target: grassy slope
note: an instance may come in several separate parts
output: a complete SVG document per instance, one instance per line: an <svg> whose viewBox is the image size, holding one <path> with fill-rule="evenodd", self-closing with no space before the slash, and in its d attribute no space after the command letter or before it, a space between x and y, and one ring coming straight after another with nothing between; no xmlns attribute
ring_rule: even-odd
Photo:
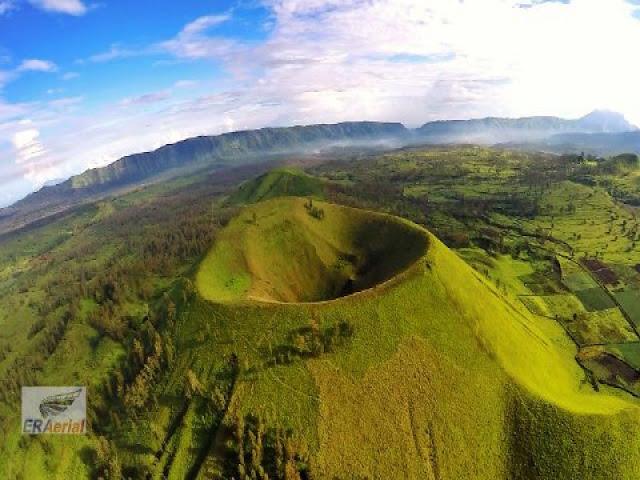
<svg viewBox="0 0 640 480"><path fill-rule="evenodd" d="M322 194L324 186L322 181L294 168L285 167L272 170L254 179L248 181L241 185L231 197L231 201L238 203L253 203L280 196L305 196L310 195L319 196Z"/></svg>
<svg viewBox="0 0 640 480"><path fill-rule="evenodd" d="M251 368L241 376L229 416L241 412L262 412L270 422L292 427L305 439L314 453L314 467L321 477L440 478L636 478L640 473L637 406L619 397L595 393L581 381L585 377L573 358L575 351L556 323L533 317L523 308L510 307L490 284L432 236L427 256L386 286L326 303L279 305L248 302L223 305L199 302L185 321L179 337L197 371L212 371L212 350L222 354L236 349ZM274 368L265 366L265 350L284 341L291 330L307 325L311 315L323 325L347 318L355 325L355 336L350 345L337 353ZM282 201L272 214L288 215L296 201ZM197 331L209 331L201 345L188 347ZM258 217L275 206L272 202L255 206ZM212 288L205 277L199 276L200 288ZM330 224L334 213L329 211L323 223Z"/></svg>

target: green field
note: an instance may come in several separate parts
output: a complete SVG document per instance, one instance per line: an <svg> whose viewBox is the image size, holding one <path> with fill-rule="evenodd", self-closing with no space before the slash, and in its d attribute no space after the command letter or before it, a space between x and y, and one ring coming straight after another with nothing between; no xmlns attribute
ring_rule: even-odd
<svg viewBox="0 0 640 480"><path fill-rule="evenodd" d="M622 357L634 367L640 369L640 343L636 342L637 343L633 343L611 344L607 346L608 350L614 352Z"/></svg>
<svg viewBox="0 0 640 480"><path fill-rule="evenodd" d="M622 306L635 324L640 327L640 292L630 289L626 290L615 294L616 299Z"/></svg>
<svg viewBox="0 0 640 480"><path fill-rule="evenodd" d="M613 308L615 307L615 303L603 289L598 287L576 291L575 294L589 312L596 312Z"/></svg>
<svg viewBox="0 0 640 480"><path fill-rule="evenodd" d="M575 320L571 317L561 320L565 327L572 335L579 345L584 346L598 344L606 344L614 342L634 342L640 340L621 312L618 308L612 308L610 309L597 311L584 314L578 314Z"/></svg>

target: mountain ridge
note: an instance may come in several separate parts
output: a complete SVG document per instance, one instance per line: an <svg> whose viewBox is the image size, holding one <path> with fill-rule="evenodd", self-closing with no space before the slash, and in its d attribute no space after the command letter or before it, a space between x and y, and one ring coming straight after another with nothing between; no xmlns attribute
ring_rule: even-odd
<svg viewBox="0 0 640 480"><path fill-rule="evenodd" d="M333 147L355 145L359 143L392 142L399 144L408 143L409 132L401 123L390 123L363 121L288 127L266 128L233 132L212 136L201 136L187 139L146 152L125 156L104 167L87 170L56 185L43 187L6 208L0 208L0 234L11 232L67 210L72 207L151 182L203 171L213 172L249 164L259 164L285 156L304 153Z"/></svg>
<svg viewBox="0 0 640 480"><path fill-rule="evenodd" d="M13 204L19 206L27 202L29 198L42 192L50 193L58 187L62 189L82 190L101 185L112 185L120 183L129 183L166 170L209 160L218 161L267 153L275 154L288 149L292 152L301 147L306 147L315 142L333 141L338 142L383 135L394 136L403 136L407 129L400 123L366 122L341 122L343 123L257 129L226 133L213 136L198 136L163 146L155 150L125 156L104 167L91 169L74 176L59 184L46 187Z"/></svg>
<svg viewBox="0 0 640 480"><path fill-rule="evenodd" d="M149 151L125 156L106 166L89 170L54 185L47 185L5 208L0 208L0 233L10 232L52 215L61 213L71 207L108 196L124 189L199 171L221 171L232 167L261 163L288 155L303 154L333 147L360 146L390 149L409 145L458 143L481 144L531 144L558 143L563 140L557 135L588 135L584 139L593 142L616 142L618 137L625 140L625 135L640 135L640 131L619 113L597 110L577 119L571 120L550 116L511 118L493 117L465 120L441 120L427 123L416 129L408 129L401 123L368 121L286 127L266 128L190 138ZM640 152L640 141L633 140L639 147L626 150ZM607 148L616 153L624 153L620 148ZM598 134L602 137L587 137Z"/></svg>

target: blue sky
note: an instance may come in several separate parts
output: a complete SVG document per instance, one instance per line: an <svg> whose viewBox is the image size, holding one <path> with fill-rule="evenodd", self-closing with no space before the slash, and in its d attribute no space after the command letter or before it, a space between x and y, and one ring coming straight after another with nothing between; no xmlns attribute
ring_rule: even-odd
<svg viewBox="0 0 640 480"><path fill-rule="evenodd" d="M90 92L105 101L117 99L123 96L141 94L151 89L165 87L186 77L213 79L222 73L214 61L182 62L177 69L176 59L168 52L153 49L154 44L173 37L186 25L199 18L215 15L225 19L215 29L217 35L244 41L258 41L265 38L266 31L259 27L266 20L268 13L264 8L240 8L236 2L224 1L215 2L199 1L161 2L149 0L136 0L87 5L87 13L80 16L42 11L27 2L15 3L16 8L0 18L1 46L7 58L3 66L19 67L21 60L33 58L54 62L57 68L54 75L28 72L21 76L20 81L13 82L4 89L5 99L10 102L47 101L51 90L69 95L82 95Z"/></svg>
<svg viewBox="0 0 640 480"><path fill-rule="evenodd" d="M639 1L618 0L497 0L469 1L431 0L312 0L168 1L0 0L0 206L6 205L49 182L109 163L126 154L148 150L192 136L266 126L359 120L401 121L412 127L432 119L477 117L493 115L516 116L543 114L576 117L598 107L621 111L632 121L640 124L640 99L636 85L635 48L640 42Z"/></svg>

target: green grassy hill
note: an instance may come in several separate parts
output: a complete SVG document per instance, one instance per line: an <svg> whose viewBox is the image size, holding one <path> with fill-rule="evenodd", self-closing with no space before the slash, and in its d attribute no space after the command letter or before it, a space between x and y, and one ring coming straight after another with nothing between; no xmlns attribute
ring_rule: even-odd
<svg viewBox="0 0 640 480"><path fill-rule="evenodd" d="M285 167L272 170L254 179L252 179L242 184L230 198L230 202L249 204L280 196L321 196L324 189L324 183L320 180L294 168L287 168Z"/></svg>
<svg viewBox="0 0 640 480"><path fill-rule="evenodd" d="M427 237L397 218L297 199L271 201L248 209L226 229L199 269L197 280L205 299L219 302L238 301L245 298L267 301L296 302L328 300L347 294L363 290L389 279L407 267L425 252Z"/></svg>
<svg viewBox="0 0 640 480"><path fill-rule="evenodd" d="M229 225L200 268L196 282L204 300L196 300L183 319L176 344L184 365L189 365L203 381L216 378L225 358L236 353L242 365L223 423L230 429L218 429L200 473L201 478L235 471L234 461L227 458L235 419L250 414L264 419L267 427L288 430L315 478L554 478L637 478L640 473L640 411L630 398L611 391L594 392L574 358L575 349L556 322L533 316L521 306L512 305L486 280L426 231L406 221L314 201L325 213L321 220L306 214L303 199L275 199L249 207ZM372 228L361 238L377 242L377 227L387 225L389 243L402 252L384 270L399 274L376 287L329 301L284 304L262 301L276 299L291 302L305 300L303 289L315 290L315 282L284 277L269 269L283 266L268 256L292 258L293 264L309 270L332 264L307 258L315 249L319 258L331 251L349 251L350 234L368 224ZM329 332L344 323L352 334L331 348L314 352L308 331ZM188 463L194 460L186 450L178 450L174 457ZM284 292L293 285L301 289L289 298ZM262 265L247 265L246 259L258 259ZM277 355L286 350L288 359Z"/></svg>

